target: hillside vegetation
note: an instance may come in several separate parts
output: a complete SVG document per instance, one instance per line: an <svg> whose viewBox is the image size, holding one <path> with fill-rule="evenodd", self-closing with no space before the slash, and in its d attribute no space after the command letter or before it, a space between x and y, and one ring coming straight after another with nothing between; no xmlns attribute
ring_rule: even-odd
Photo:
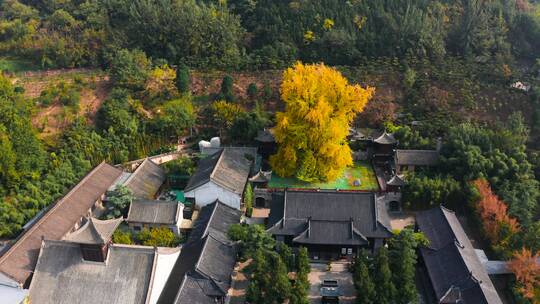
<svg viewBox="0 0 540 304"><path fill-rule="evenodd" d="M490 245L489 255L500 259L521 258L540 252L540 207L540 2L531 0L323 0L319 1L295 0L83 0L4 0L0 2L0 158L0 239L17 237L25 223L72 187L91 167L105 160L115 164L170 150L182 136L193 135L193 141L219 135L225 144L251 144L259 129L276 125L275 112L284 110L288 95L281 88L283 71L300 61L304 64L321 63L338 70L353 85L376 88L372 98L354 120L354 126L393 131L402 148L431 149L442 138L441 166L409 175L404 195L405 208L422 209L444 204L467 216ZM533 303L540 289L522 281L514 284L518 303ZM492 206L498 207L494 215L489 211Z"/></svg>

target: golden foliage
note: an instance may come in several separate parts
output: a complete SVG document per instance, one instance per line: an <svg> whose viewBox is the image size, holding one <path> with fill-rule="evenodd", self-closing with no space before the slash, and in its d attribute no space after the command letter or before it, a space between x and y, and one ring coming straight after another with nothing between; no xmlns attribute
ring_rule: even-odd
<svg viewBox="0 0 540 304"><path fill-rule="evenodd" d="M158 67L154 68L151 72L146 82L145 87L146 93L152 98L169 98L176 94L175 77L176 79L176 71L165 64L165 65Z"/></svg>
<svg viewBox="0 0 540 304"><path fill-rule="evenodd" d="M367 17L365 16L360 16L356 15L353 21L355 25L356 25L358 30L361 30L364 26L367 20Z"/></svg>
<svg viewBox="0 0 540 304"><path fill-rule="evenodd" d="M331 19L327 19L329 18L325 19L323 24L323 28L328 31L329 30L333 28L334 26L334 21Z"/></svg>
<svg viewBox="0 0 540 304"><path fill-rule="evenodd" d="M315 39L315 35L313 31L309 31L309 30L304 33L304 40L306 43L310 43L314 41Z"/></svg>
<svg viewBox="0 0 540 304"><path fill-rule="evenodd" d="M540 293L540 265L536 262L540 258L540 254L533 255L531 251L522 247L521 251L514 252L513 259L509 262L508 267L516 276L516 278L519 283L519 290L523 296L537 304L540 299L539 297Z"/></svg>
<svg viewBox="0 0 540 304"><path fill-rule="evenodd" d="M275 135L279 148L276 155L272 156L270 161L275 172L281 176L295 176L303 181L332 180L338 178L345 167L352 164L351 151L346 140L350 124L358 112L362 111L374 92L374 88L363 88L358 85L350 85L347 80L338 71L323 64L307 65L298 62L284 72L281 88L281 97L286 106L285 112L276 113L276 120Z"/></svg>
<svg viewBox="0 0 540 304"><path fill-rule="evenodd" d="M481 219L485 234L495 249L499 249L505 251L511 247L510 241L512 236L520 230L519 225L516 219L509 217L507 210L507 205L494 194L488 182L484 179L478 179L473 182L480 195L480 201L475 206L478 213Z"/></svg>
<svg viewBox="0 0 540 304"><path fill-rule="evenodd" d="M213 110L215 114L218 124L222 125L224 127L229 128L233 125L234 120L240 113L244 111L238 104L232 103L222 100L218 101L215 101L212 105Z"/></svg>

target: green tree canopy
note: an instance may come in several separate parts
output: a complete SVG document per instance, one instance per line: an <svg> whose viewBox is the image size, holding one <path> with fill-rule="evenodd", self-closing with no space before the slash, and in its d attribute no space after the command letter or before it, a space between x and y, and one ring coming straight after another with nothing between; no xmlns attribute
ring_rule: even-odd
<svg viewBox="0 0 540 304"><path fill-rule="evenodd" d="M142 90L149 75L151 67L151 63L144 52L139 50L134 50L120 49L115 55L111 63L110 73L113 80L117 86L127 88L133 90Z"/></svg>

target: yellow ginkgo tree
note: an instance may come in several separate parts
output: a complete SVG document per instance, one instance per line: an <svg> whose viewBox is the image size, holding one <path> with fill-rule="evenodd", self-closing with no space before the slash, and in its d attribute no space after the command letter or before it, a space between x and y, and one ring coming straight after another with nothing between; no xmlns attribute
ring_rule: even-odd
<svg viewBox="0 0 540 304"><path fill-rule="evenodd" d="M346 79L336 70L323 64L303 64L299 62L284 72L281 88L281 97L286 106L285 111L276 114L275 138L279 146L276 154L271 157L270 161L274 172L283 177L294 176L299 179L308 182L333 180L340 176L345 167L352 165L352 155L346 139L348 134L349 126L357 113L362 111L374 92L374 88L369 87L363 88L359 85L350 85Z"/></svg>

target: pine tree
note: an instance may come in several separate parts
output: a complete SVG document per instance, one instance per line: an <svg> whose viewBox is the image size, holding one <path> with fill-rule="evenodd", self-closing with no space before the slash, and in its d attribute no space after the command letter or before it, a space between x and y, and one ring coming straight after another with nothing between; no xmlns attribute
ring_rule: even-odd
<svg viewBox="0 0 540 304"><path fill-rule="evenodd" d="M389 304L393 303L396 296L396 289L394 284L392 281L392 274L389 266L388 249L385 247L381 247L377 252L374 263L373 275L378 304Z"/></svg>
<svg viewBox="0 0 540 304"><path fill-rule="evenodd" d="M416 288L415 279L416 254L415 250L416 244L413 231L409 229L404 229L390 241L390 262L393 273L393 281L397 291L396 303L411 304L418 303L419 296Z"/></svg>
<svg viewBox="0 0 540 304"><path fill-rule="evenodd" d="M287 268L285 264L277 253L259 247L255 252L253 256L253 273L246 294L246 300L251 303L270 304L275 304L282 303L291 296L291 285L288 276Z"/></svg>
<svg viewBox="0 0 540 304"><path fill-rule="evenodd" d="M305 304L309 303L308 296L309 285L308 276L310 269L308 254L307 250L304 246L299 249L296 268L296 280L291 292L290 303L293 304Z"/></svg>
<svg viewBox="0 0 540 304"><path fill-rule="evenodd" d="M291 248L284 243L281 242L277 244L277 246L278 252L282 260L286 266L289 272L294 271L294 259Z"/></svg>
<svg viewBox="0 0 540 304"><path fill-rule="evenodd" d="M176 76L175 83L179 93L184 94L189 93L190 89L190 79L189 70L187 66L182 63L178 65L176 72Z"/></svg>
<svg viewBox="0 0 540 304"><path fill-rule="evenodd" d="M263 250L259 248L254 252L253 257L252 263L253 267L253 273L248 287L246 293L246 300L251 303L262 303L262 299L264 298L264 285L267 280L268 273L266 271L268 267L265 256Z"/></svg>
<svg viewBox="0 0 540 304"><path fill-rule="evenodd" d="M355 286L357 293L357 299L356 303L361 304L370 304L376 302L375 286L373 282L369 273L369 262L367 252L363 249L357 259L356 258L353 277Z"/></svg>
<svg viewBox="0 0 540 304"><path fill-rule="evenodd" d="M290 296L291 292L291 285L288 277L288 273L287 268L285 264L281 259L279 255L274 252L267 252L268 266L266 270L270 275L264 287L266 291L265 294L265 303L283 303Z"/></svg>
<svg viewBox="0 0 540 304"><path fill-rule="evenodd" d="M251 217L253 210L253 199L254 201L253 189L251 183L248 183L244 192L243 200L246 212L246 216Z"/></svg>
<svg viewBox="0 0 540 304"><path fill-rule="evenodd" d="M233 84L234 80L233 79L230 75L226 75L223 79L221 85L221 91L218 99L222 99L227 101L229 102L233 102L235 98L234 99L233 90Z"/></svg>

